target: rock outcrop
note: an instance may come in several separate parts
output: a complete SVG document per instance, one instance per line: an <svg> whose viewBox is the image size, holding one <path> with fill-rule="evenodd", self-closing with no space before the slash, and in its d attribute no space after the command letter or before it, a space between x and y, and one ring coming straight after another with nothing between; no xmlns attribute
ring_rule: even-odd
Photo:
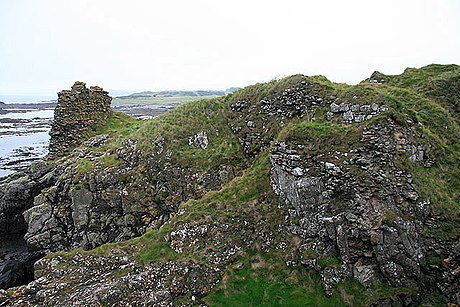
<svg viewBox="0 0 460 307"><path fill-rule="evenodd" d="M243 166L229 163L221 163L208 169L195 169L177 157L177 153L170 150L171 144L162 136L148 141L151 151L144 151L136 138L127 138L109 153L104 150L107 143L113 140L108 134L101 134L84 141L56 162L56 168L62 170L54 185L43 191L35 199L33 207L23 213L28 226L25 238L30 249L47 253L78 248L91 249L106 243L123 241L144 234L148 228L158 228L176 211L181 202L202 197L206 192L217 189L235 177ZM72 91L63 91L59 96L74 95L79 99L59 99L68 103L61 105L62 110L55 113L55 116L70 113L64 109L70 103L72 113L88 104L86 98L95 96L95 90L86 90L83 84L77 82ZM220 131L190 131L185 143L186 148L205 152L212 143L211 132L215 137ZM98 116L99 109L94 116L98 121L80 125L80 120L72 121L83 127L89 127L96 124L103 119L102 115ZM49 145L59 147L49 151L62 153L60 145L53 142ZM65 123L65 119L56 118L56 122ZM58 134L63 137L67 130L61 130ZM81 136L81 130L75 134ZM73 135L69 139L77 139Z"/></svg>
<svg viewBox="0 0 460 307"><path fill-rule="evenodd" d="M309 296L317 284L323 285L314 298L324 295L326 301L361 306L402 306L460 303L460 264L458 202L458 178L460 156L454 140L460 135L458 124L442 106L403 80L409 76L387 76L375 73L369 80L357 86L335 85L322 77L295 76L267 84L254 86L218 100L189 104L149 123L127 137L98 135L82 143L58 161L53 171L57 178L35 198L34 205L24 212L27 229L26 240L30 249L45 253L80 248L87 249L49 255L35 264L37 280L8 292L0 292L0 301L13 304L78 305L191 305L212 304L211 294L221 293L220 302L241 295L242 288L261 287L261 303L269 296L283 304L284 290L293 287ZM440 69L429 67L419 75L424 76ZM277 287L284 287L282 292L270 292ZM431 122L425 114L433 115Z"/></svg>
<svg viewBox="0 0 460 307"><path fill-rule="evenodd" d="M363 105L358 104L340 103L342 104L330 103L330 110L327 114L328 119L332 119L336 115L341 115L338 120L347 123L357 123L369 120L375 116L380 114L388 110L387 106L374 103L370 105L365 104Z"/></svg>
<svg viewBox="0 0 460 307"><path fill-rule="evenodd" d="M35 196L39 194L41 190L52 185L56 179L56 175L51 164L41 161L33 163L25 172L19 172L0 179L0 236L1 240L0 245L0 288L5 288L21 284L32 280L33 276L33 262L44 255L40 252L29 251L23 237L27 230L27 224L23 217L22 213L33 206L33 200Z"/></svg>
<svg viewBox="0 0 460 307"><path fill-rule="evenodd" d="M39 161L34 163L23 172L15 173L0 180L0 237L4 238L0 245L2 252L0 259L0 288L6 288L29 281L33 278L33 262L45 255L45 250L26 243L24 237L29 226L23 215L26 211L38 204L41 198L35 199L40 193L54 185L65 169L61 164L56 166L53 162ZM59 98L50 134L51 136L48 159L64 155L69 149L78 145L86 138L89 130L94 129L104 123L106 119L111 113L110 103L112 99L101 88L97 87L86 88L85 83L76 82L70 91L64 90L58 94Z"/></svg>
<svg viewBox="0 0 460 307"><path fill-rule="evenodd" d="M85 83L76 81L70 90L64 90L58 93L58 102L54 112L55 114L50 133L51 138L50 140L48 157L51 158L62 156L72 148L80 144L87 136L87 132L94 129L103 124L111 113L111 108L110 106L112 98L101 88L97 86L91 86L88 90Z"/></svg>
<svg viewBox="0 0 460 307"><path fill-rule="evenodd" d="M290 210L291 231L304 239L300 250L301 262L305 265L321 271L323 284L327 292L331 293L334 284L351 276L368 287L380 280L384 280L394 287L424 287L423 268L426 264L422 235L424 223L431 211L429 202L419 197L411 174L397 167L397 141L394 136L403 129L389 119L354 135L346 152L336 151L333 145L317 152L305 150L306 143L277 143L271 149L271 159L272 165L271 178L274 191L281 197ZM321 260L333 258L341 260L332 266L320 267Z"/></svg>
<svg viewBox="0 0 460 307"><path fill-rule="evenodd" d="M136 147L136 144L128 140L117 152L123 164L109 172L103 172L97 164L92 164L92 170L85 174L81 174L79 160L92 161L103 153L91 151L105 144L101 139L102 134L85 142L78 148L69 154L59 167L67 170L57 180L55 184L36 197L32 208L23 213L29 227L25 236L29 247L33 250L49 252L79 248L91 249L105 243L122 241L141 235L150 227L160 227L176 210L180 202L193 198L199 198L207 191L217 188L234 177L237 168L230 166L222 166L218 169L203 173L193 173L173 161L170 152L161 150L146 158ZM147 169L141 178L137 172L137 166L147 164Z"/></svg>

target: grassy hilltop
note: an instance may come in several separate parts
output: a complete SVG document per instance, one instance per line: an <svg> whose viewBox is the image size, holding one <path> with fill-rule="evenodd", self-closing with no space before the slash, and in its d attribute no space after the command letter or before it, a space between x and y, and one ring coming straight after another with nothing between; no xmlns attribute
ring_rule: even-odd
<svg viewBox="0 0 460 307"><path fill-rule="evenodd" d="M319 271L338 270L344 261L339 254L320 255L314 249L302 249L300 234L288 230L300 223L289 213L292 208L283 204L273 188L273 145L283 143L303 157L328 157L364 146L366 132L390 123L402 131L411 131L410 142L417 148L423 145L424 154L429 157L420 163L411 161L409 152L400 150L386 167L388 176L392 178L391 170L396 169L408 174L418 194L418 200L429 200L431 208L429 224L419 226L424 230L420 234L425 245L452 246L460 239L460 130L459 104L460 96L460 67L456 65L431 65L418 69L406 69L402 75L392 76L376 72L358 85L335 84L322 76L307 77L299 75L247 87L226 96L190 102L152 120L140 121L115 112L103 127L91 135L110 134L109 142L94 150L95 158L76 159L72 165L77 174L73 178L74 186L91 187L94 174L123 172L120 177L131 192L134 203L144 204L151 200L171 209L169 219L163 223L156 223L142 236L118 243L108 243L89 251L77 250L47 255L46 262L56 258L64 275L77 271L72 262L75 257L112 257L123 254L141 267L173 262L181 266L191 262L205 266L219 264L219 282L188 292L175 291L172 300L175 305L205 303L211 306L364 306L381 303L391 304L395 298L426 306L438 306L452 301L434 287L422 295L416 286L396 286L379 281L366 287L351 277L336 282L326 296ZM180 201L173 192L164 190L160 193L151 185L153 159L167 162L165 169L175 165L191 174L212 174L228 171L220 166L232 166L232 175L222 175L222 181L208 190L204 188L185 201ZM361 122L345 123L340 114L332 112L331 102L336 106L350 104L366 110L374 104L377 111ZM293 95L301 95L292 99L310 99L314 105L304 110L292 108L292 113L272 107L276 102ZM435 251L426 246L426 270L442 271L447 251ZM389 211L379 227L386 228L397 227L399 221L413 221L412 211ZM68 293L86 286L80 281L68 284L54 295L65 297ZM358 178L367 178L370 166L350 166L350 174ZM205 132L207 146L196 145L193 137ZM115 270L106 272L110 278L119 278L130 272ZM127 144L137 144L129 155L119 151ZM346 155L325 162L346 165ZM341 198L337 197L333 205L341 210ZM302 263L314 260L315 270ZM179 282L172 277L166 283Z"/></svg>

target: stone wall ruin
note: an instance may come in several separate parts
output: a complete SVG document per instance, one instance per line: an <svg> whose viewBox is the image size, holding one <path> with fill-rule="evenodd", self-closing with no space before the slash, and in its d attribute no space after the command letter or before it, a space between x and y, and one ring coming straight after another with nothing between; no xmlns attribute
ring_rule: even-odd
<svg viewBox="0 0 460 307"><path fill-rule="evenodd" d="M52 159L66 154L69 150L78 145L84 140L88 132L95 129L106 120L111 113L111 102L112 98L108 95L108 92L97 86L92 86L88 89L85 83L76 81L70 90L64 90L58 93L58 103L54 112L54 119L50 133L51 138L50 140L48 158Z"/></svg>

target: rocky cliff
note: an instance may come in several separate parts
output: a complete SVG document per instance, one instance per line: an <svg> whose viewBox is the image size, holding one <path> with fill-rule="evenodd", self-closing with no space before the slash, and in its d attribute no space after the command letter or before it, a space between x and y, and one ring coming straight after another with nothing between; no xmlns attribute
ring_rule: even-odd
<svg viewBox="0 0 460 307"><path fill-rule="evenodd" d="M33 279L33 262L44 255L41 251L31 252L28 249L23 237L26 232L28 227L23 217L22 213L33 206L33 200L35 196L39 194L41 190L52 185L56 180L52 165L43 161L33 163L25 172L15 173L7 177L0 179L0 238L2 238L0 245L1 254L0 261L0 288L4 288L29 282Z"/></svg>
<svg viewBox="0 0 460 307"><path fill-rule="evenodd" d="M36 195L33 203L21 207L27 226L25 237L29 250L49 254L35 263L35 281L0 293L0 302L20 306L26 304L67 305L209 305L314 305L393 306L459 304L460 236L459 200L460 156L458 142L460 134L457 108L460 67L453 65L431 65L420 69L408 69L400 76L388 76L377 72L357 86L332 83L323 77L295 76L242 89L227 97L190 103L155 119L143 122L115 113L65 156L56 159L47 174L53 178ZM8 188L15 179L11 177L5 183Z"/></svg>

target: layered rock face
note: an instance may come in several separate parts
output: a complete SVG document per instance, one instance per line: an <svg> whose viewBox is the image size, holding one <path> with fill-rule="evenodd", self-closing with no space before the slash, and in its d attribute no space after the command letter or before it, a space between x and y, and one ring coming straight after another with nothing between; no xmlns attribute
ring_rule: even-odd
<svg viewBox="0 0 460 307"><path fill-rule="evenodd" d="M54 119L50 133L51 138L50 141L48 158L54 158L63 155L73 147L78 146L85 138L85 133L89 130L94 129L99 125L103 124L107 118L111 113L111 108L110 106L112 98L101 88L97 86L92 86L88 90L85 83L77 81L70 90L64 90L58 93L58 103L55 109Z"/></svg>
<svg viewBox="0 0 460 307"><path fill-rule="evenodd" d="M271 177L273 188L290 210L290 230L304 240L300 248L301 262L306 265L320 270L326 291L330 292L334 283L352 276L365 286L370 286L377 281L384 279L392 286L403 287L420 287L423 283L423 268L426 264L424 243L422 237L423 225L431 212L430 203L419 198L411 174L397 167L395 161L398 151L395 137L402 129L389 120L362 131L352 142L355 146L347 148L347 152L333 151L329 147L313 154L305 150L306 143L277 143L271 149L271 160L272 166ZM340 259L340 266L322 268L318 265L322 259Z"/></svg>
<svg viewBox="0 0 460 307"><path fill-rule="evenodd" d="M22 213L26 210L33 206L33 199L43 189L53 184L57 178L53 168L48 162L39 161L34 163L24 172L15 173L7 177L0 179L0 284L0 288L6 288L30 281L33 277L33 262L42 256L42 252L30 252L23 237L27 230L27 224L24 219Z"/></svg>

